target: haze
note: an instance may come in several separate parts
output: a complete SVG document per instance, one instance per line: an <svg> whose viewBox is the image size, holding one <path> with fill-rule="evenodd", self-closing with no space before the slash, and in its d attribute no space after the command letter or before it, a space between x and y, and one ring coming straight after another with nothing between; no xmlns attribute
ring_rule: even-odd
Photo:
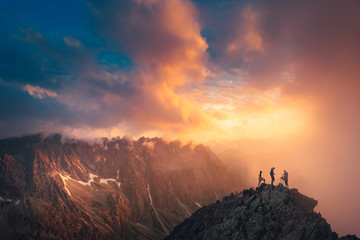
<svg viewBox="0 0 360 240"><path fill-rule="evenodd" d="M237 161L253 186L257 184L257 173L261 168L269 180L268 172L272 166L276 167L277 180L283 169L288 169L290 185L320 201L317 208L340 235L347 233L360 235L360 216L358 172L360 168L360 93L360 5L358 0L282 1L249 1L161 0L97 1L75 1L0 1L0 138L41 132L46 134L58 132L71 137L90 139L100 137L131 136L161 137L209 144L219 155L228 149L239 154Z"/></svg>

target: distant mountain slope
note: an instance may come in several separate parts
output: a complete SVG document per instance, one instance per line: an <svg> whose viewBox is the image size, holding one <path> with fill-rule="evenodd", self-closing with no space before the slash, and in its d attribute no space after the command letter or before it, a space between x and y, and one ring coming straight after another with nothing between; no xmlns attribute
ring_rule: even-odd
<svg viewBox="0 0 360 240"><path fill-rule="evenodd" d="M59 134L44 139L39 135L0 140L0 234L5 238L40 239L160 239L171 232L173 227L191 214L195 210L243 187L243 180L237 174L227 167L205 146L182 145L179 141L166 142L159 138L150 139L144 138L134 141L125 138L105 139L100 143L96 144L73 140L64 141Z"/></svg>
<svg viewBox="0 0 360 240"><path fill-rule="evenodd" d="M251 239L266 240L270 239L277 240L301 240L338 239L338 235L331 230L330 226L320 214L313 211L314 207L317 205L317 201L299 193L297 189L287 189L280 184L274 188L269 185L263 184L255 190L251 189L245 190L240 194L232 194L213 204L204 207L198 210L188 219L176 226L174 230L165 240L198 239L210 240L215 239L226 239L233 240ZM349 235L340 239L359 239L354 236Z"/></svg>
<svg viewBox="0 0 360 240"><path fill-rule="evenodd" d="M244 178L246 179L250 179L252 178L247 175L249 175L248 164L248 158L246 154L233 148L230 148L224 151L223 151L216 154L219 158L221 160L228 166ZM251 186L250 182L247 186Z"/></svg>

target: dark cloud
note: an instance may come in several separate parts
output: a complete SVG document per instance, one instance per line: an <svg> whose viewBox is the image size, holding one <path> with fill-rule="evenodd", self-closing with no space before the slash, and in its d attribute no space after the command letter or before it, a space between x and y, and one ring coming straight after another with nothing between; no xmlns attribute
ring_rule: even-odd
<svg viewBox="0 0 360 240"><path fill-rule="evenodd" d="M201 30L202 34L206 39L209 45L208 51L212 57L213 61L220 62L223 55L226 50L226 46L229 41L237 37L236 30L242 25L241 16L241 12L247 5L251 1L247 0L233 0L217 1L195 0L194 2L199 10L200 21L202 28ZM239 62L235 62L236 66L238 66ZM230 65L230 62L226 63Z"/></svg>
<svg viewBox="0 0 360 240"><path fill-rule="evenodd" d="M41 62L37 56L35 56L33 48L28 48L27 44L13 37L9 36L3 36L0 41L0 77L5 81L15 81L34 84L39 84L46 76L41 70Z"/></svg>
<svg viewBox="0 0 360 240"><path fill-rule="evenodd" d="M59 124L65 124L69 122L68 116L71 116L64 106L60 104L55 100L50 98L44 99L35 98L24 91L19 86L0 81L0 110L1 108L0 120L1 136L10 136L26 134L47 131L51 131L51 128Z"/></svg>
<svg viewBox="0 0 360 240"><path fill-rule="evenodd" d="M9 51L8 55L18 60L9 66L19 70L24 63L30 69L23 74L23 80L12 71L1 76L3 80L17 85L18 91L24 90L22 94L29 98L46 97L33 100L41 105L53 101L60 110L61 120L52 122L53 129L72 128L94 129L109 128L121 124L124 129L133 133L139 133L153 128L160 129L166 128L170 131L178 131L182 125L197 125L201 120L205 126L206 121L199 109L177 95L174 91L177 86L183 86L189 80L200 80L205 76L206 42L200 37L200 29L196 21L196 10L190 1L155 1L151 3L130 1L109 1L100 3L95 1L88 3L92 12L94 30L98 35L95 40L101 39L105 44L94 47L73 36L66 34L48 35L31 28L22 29L9 40L16 47L20 45L24 46L22 51ZM58 119L58 115L44 107L41 112L46 116L38 115L39 119L45 120L47 116ZM27 63L21 55L26 53L33 58L32 65ZM12 116L8 108L4 108L4 115ZM114 62L114 56L125 56ZM180 12L179 16L173 14L175 9ZM56 96L48 97L49 93ZM19 96L19 101L24 98Z"/></svg>
<svg viewBox="0 0 360 240"><path fill-rule="evenodd" d="M107 47L117 54L125 54L137 65L131 72L125 73L121 71L110 72L94 71L85 71L73 89L70 95L64 92L66 99L70 99L74 96L82 96L77 99L89 109L101 107L105 113L117 122L127 121L132 123L134 129L162 128L164 124L168 126L185 123L189 124L204 120L198 113L188 114L195 110L186 100L182 100L174 91L175 87L184 85L188 80L201 80L204 75L204 65L206 58L205 52L207 45L200 35L200 29L196 21L196 11L193 5L187 1L155 1L151 2L133 1L109 1L105 2L90 1L89 4L94 16L93 20L95 32L109 45ZM175 9L180 12L179 16L173 14Z"/></svg>
<svg viewBox="0 0 360 240"><path fill-rule="evenodd" d="M101 3L97 1L88 1L94 16L93 20L94 26L94 30L103 38L104 38L109 46L120 53L124 53L137 63L141 64L144 67L153 67L160 64L179 64L179 62L190 59L187 51L200 51L201 53L192 57L191 61L196 63L194 67L183 63L183 70L194 79L203 77L201 71L199 64L205 62L206 56L202 52L206 50L207 46L205 42L200 35L200 27L197 22L197 10L191 2L187 1L174 1L165 2L159 1L143 2L145 1L109 1ZM174 15L174 8L177 8L178 14Z"/></svg>

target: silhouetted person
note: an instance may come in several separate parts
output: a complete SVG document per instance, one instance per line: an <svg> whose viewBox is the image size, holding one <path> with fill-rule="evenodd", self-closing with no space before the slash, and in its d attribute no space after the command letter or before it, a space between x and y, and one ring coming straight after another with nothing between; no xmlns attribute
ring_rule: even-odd
<svg viewBox="0 0 360 240"><path fill-rule="evenodd" d="M260 171L259 174L259 178L258 187L260 185L262 181L265 183L265 179L263 178L262 178L261 174L262 176L262 171Z"/></svg>
<svg viewBox="0 0 360 240"><path fill-rule="evenodd" d="M285 183L285 186L288 187L288 173L285 169L284 172L281 178L281 181L282 179Z"/></svg>
<svg viewBox="0 0 360 240"><path fill-rule="evenodd" d="M274 180L275 182L275 178L274 175L275 175L274 171L275 167L274 167L270 169L272 170L270 172L271 180L271 185L273 185Z"/></svg>

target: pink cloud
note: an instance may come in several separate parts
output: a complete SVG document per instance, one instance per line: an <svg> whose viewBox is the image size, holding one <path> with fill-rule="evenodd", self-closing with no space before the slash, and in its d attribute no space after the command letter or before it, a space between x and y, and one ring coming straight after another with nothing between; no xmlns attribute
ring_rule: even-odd
<svg viewBox="0 0 360 240"><path fill-rule="evenodd" d="M32 96L36 98L42 99L46 97L56 98L57 97L57 93L51 90L49 90L42 88L38 86L33 86L29 84L26 84L23 88L23 90L27 92Z"/></svg>

